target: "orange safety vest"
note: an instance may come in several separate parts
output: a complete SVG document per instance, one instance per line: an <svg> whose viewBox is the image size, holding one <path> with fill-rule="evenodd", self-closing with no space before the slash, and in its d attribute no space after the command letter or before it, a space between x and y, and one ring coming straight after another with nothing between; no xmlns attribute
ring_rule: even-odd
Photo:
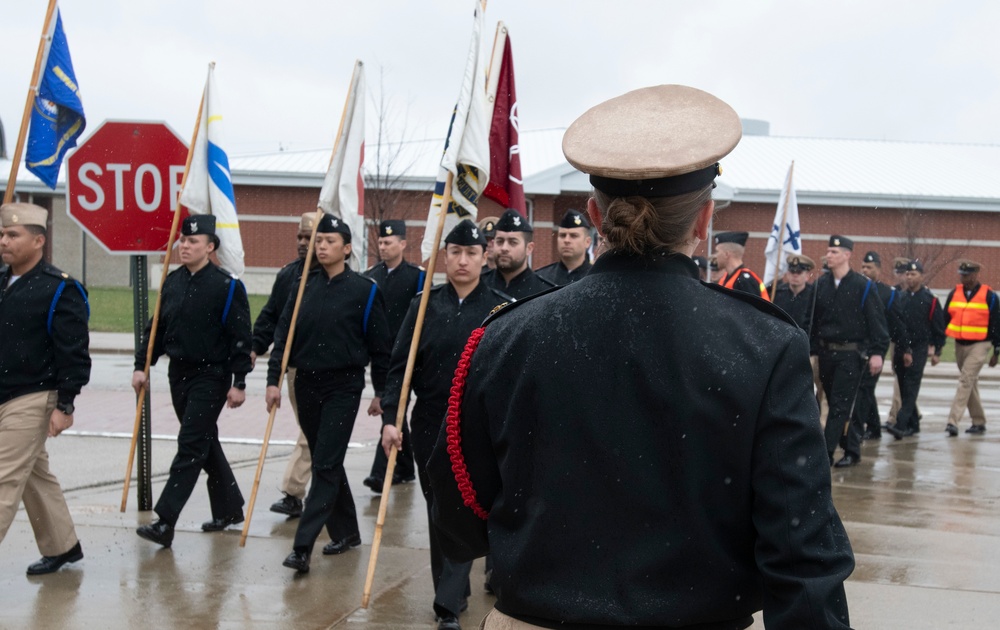
<svg viewBox="0 0 1000 630"><path fill-rule="evenodd" d="M980 289L969 301L965 301L964 285L958 284L955 289L948 310L950 321L946 330L947 336L960 340L969 341L981 341L987 339L989 320L989 305L987 301L987 296L991 290L988 285L981 285Z"/></svg>
<svg viewBox="0 0 1000 630"><path fill-rule="evenodd" d="M764 299L770 301L769 294L763 281L751 269L744 267L740 267L729 277L725 278L722 284L725 288L734 289L735 283L741 273L744 272L748 273L751 277L757 281L760 291L760 296Z"/></svg>

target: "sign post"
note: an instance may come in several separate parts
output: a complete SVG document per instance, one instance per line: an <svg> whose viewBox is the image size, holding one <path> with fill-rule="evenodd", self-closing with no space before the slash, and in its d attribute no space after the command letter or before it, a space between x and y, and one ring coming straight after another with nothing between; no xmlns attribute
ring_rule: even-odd
<svg viewBox="0 0 1000 630"><path fill-rule="evenodd" d="M141 347L145 325L149 317L147 255L164 255L163 265L169 264L170 252L165 252L188 151L185 141L163 122L105 121L67 158L67 214L110 254L130 255L130 273L133 289L135 345ZM144 396L138 449L137 498L140 510L152 510L150 393L147 387Z"/></svg>

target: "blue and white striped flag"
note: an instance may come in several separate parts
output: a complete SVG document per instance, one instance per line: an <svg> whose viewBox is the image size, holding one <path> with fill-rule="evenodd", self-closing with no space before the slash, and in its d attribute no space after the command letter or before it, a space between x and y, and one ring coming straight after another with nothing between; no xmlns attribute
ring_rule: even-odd
<svg viewBox="0 0 1000 630"><path fill-rule="evenodd" d="M802 255L800 220L795 189L793 185L794 160L790 166L786 178L785 185L781 193L770 235L765 249L766 265L764 279L764 284L770 286L776 276L781 279L787 270L787 255ZM782 238L781 247L777 246L779 237Z"/></svg>
<svg viewBox="0 0 1000 630"><path fill-rule="evenodd" d="M31 114L25 159L26 168L50 188L55 189L62 160L66 152L76 144L86 125L85 117L66 37L62 28L61 13L57 10L55 18L50 24L41 66L44 70L40 77Z"/></svg>
<svg viewBox="0 0 1000 630"><path fill-rule="evenodd" d="M484 12L479 0L475 0L474 25L464 77L458 101L453 112L429 213L422 246L422 256L425 260L430 257L438 222L448 172L453 173L452 200L449 205L442 234L446 234L463 219L476 220L478 199L489 181L490 163L489 136L492 112L487 102L484 57L482 53L481 37L484 21Z"/></svg>
<svg viewBox="0 0 1000 630"><path fill-rule="evenodd" d="M228 158L222 143L222 110L214 80L214 62L209 67L209 72L203 96L198 134L193 147L190 167L180 201L190 212L200 214L213 214L216 218L216 230L221 244L217 253L220 265L235 276L242 277L245 271L244 253L236 210L234 191Z"/></svg>

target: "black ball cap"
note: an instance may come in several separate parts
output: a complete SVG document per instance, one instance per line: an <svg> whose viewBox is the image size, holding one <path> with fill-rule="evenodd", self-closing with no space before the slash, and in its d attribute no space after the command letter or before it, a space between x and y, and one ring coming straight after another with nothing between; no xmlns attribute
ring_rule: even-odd
<svg viewBox="0 0 1000 630"><path fill-rule="evenodd" d="M565 213L559 225L560 228L572 229L573 228L581 228L590 229L591 225L590 222L584 214L578 211L571 209Z"/></svg>
<svg viewBox="0 0 1000 630"><path fill-rule="evenodd" d="M854 243L852 239L839 235L832 235L829 240L828 245L830 247L837 247L853 251Z"/></svg>
<svg viewBox="0 0 1000 630"><path fill-rule="evenodd" d="M406 235L406 226L404 220L385 220L380 223L379 228L379 237L383 237L396 236L404 239Z"/></svg>
<svg viewBox="0 0 1000 630"><path fill-rule="evenodd" d="M530 223L514 209L507 209L500 218L496 224L495 229L498 232L534 232Z"/></svg>
<svg viewBox="0 0 1000 630"><path fill-rule="evenodd" d="M453 228L445 238L445 243L463 246L469 246L480 245L486 248L487 242L482 230L474 223L468 219L464 219Z"/></svg>
<svg viewBox="0 0 1000 630"><path fill-rule="evenodd" d="M873 251L868 251L865 255L862 262L869 263L873 263L877 265L881 265L881 258L878 253Z"/></svg>
<svg viewBox="0 0 1000 630"><path fill-rule="evenodd" d="M351 243L351 231L347 223L331 214L326 213L322 218L317 228L317 233L340 233L343 237L345 244Z"/></svg>
<svg viewBox="0 0 1000 630"><path fill-rule="evenodd" d="M748 232L722 232L715 235L714 240L716 245L724 243L734 243L741 246L745 246L747 240L749 235Z"/></svg>
<svg viewBox="0 0 1000 630"><path fill-rule="evenodd" d="M912 260L907 266L907 271L913 271L917 272L922 273L924 272L924 268L921 262L917 260Z"/></svg>
<svg viewBox="0 0 1000 630"><path fill-rule="evenodd" d="M182 235L190 236L199 234L212 235L216 234L216 218L214 215L200 214L193 214L184 219L181 231Z"/></svg>

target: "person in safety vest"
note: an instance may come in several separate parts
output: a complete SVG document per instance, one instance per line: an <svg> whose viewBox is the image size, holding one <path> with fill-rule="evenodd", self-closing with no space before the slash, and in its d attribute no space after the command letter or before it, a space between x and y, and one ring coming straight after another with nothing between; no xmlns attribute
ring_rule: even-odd
<svg viewBox="0 0 1000 630"><path fill-rule="evenodd" d="M972 425L965 432L976 436L985 433L986 421L978 390L978 377L992 346L994 351L988 362L991 368L997 364L1000 342L997 331L998 304L997 295L990 287L979 282L980 263L964 260L958 267L961 282L949 294L945 303L946 335L956 340L956 363L960 371L959 383L947 420L946 431L951 438L958 435L958 425L967 407L972 418Z"/></svg>
<svg viewBox="0 0 1000 630"><path fill-rule="evenodd" d="M743 264L746 242L749 236L747 232L722 232L714 236L715 251L719 267L725 270L725 274L720 282L724 287L744 292L770 300L768 292L763 282L759 276Z"/></svg>

